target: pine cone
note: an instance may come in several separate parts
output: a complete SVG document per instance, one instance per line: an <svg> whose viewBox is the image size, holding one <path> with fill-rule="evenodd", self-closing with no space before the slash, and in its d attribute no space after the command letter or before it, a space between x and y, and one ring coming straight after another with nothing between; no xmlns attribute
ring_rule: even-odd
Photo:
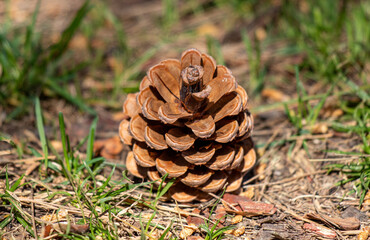
<svg viewBox="0 0 370 240"><path fill-rule="evenodd" d="M169 190L171 197L179 202L189 202L195 200L206 200L209 196L208 192L214 193L226 186L226 192L232 192L240 189L243 177L254 165L256 158L252 140L250 136L253 128L253 119L247 108L247 95L244 89L238 85L230 70L223 66L217 66L213 58L194 49L189 49L182 53L181 61L174 59L165 60L150 68L140 85L140 93L128 94L122 110L128 117L120 123L119 134L121 139L124 143L132 146L132 150L127 155L126 164L128 171L136 177L159 181L164 174L168 174L168 179L176 178L176 182Z"/></svg>

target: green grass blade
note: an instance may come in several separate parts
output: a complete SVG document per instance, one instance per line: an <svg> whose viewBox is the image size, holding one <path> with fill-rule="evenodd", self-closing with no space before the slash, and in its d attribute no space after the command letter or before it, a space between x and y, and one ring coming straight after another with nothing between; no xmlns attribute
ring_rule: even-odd
<svg viewBox="0 0 370 240"><path fill-rule="evenodd" d="M14 183L10 188L9 191L14 192L19 186L21 182L25 175L26 174L22 174Z"/></svg>
<svg viewBox="0 0 370 240"><path fill-rule="evenodd" d="M169 180L163 188L164 189L159 189L156 197L154 202L154 206L156 206L156 205L159 200L169 189L174 183L176 179L174 178L170 180Z"/></svg>
<svg viewBox="0 0 370 240"><path fill-rule="evenodd" d="M29 232L32 236L33 237L35 238L35 234L32 228L32 225L27 221L20 215L16 213L15 216L16 220Z"/></svg>
<svg viewBox="0 0 370 240"><path fill-rule="evenodd" d="M63 149L64 159L66 167L69 172L71 172L71 168L70 161L68 154L67 138L66 136L65 125L63 115L60 111L59 116L59 123L61 138Z"/></svg>
<svg viewBox="0 0 370 240"><path fill-rule="evenodd" d="M9 214L0 224L0 229L4 229L13 219L13 216Z"/></svg>
<svg viewBox="0 0 370 240"><path fill-rule="evenodd" d="M315 124L317 118L320 112L320 111L324 105L325 102L329 95L331 94L334 87L334 85L332 85L330 89L319 102L311 111L308 117L308 118L310 122L311 126Z"/></svg>
<svg viewBox="0 0 370 240"><path fill-rule="evenodd" d="M171 220L171 222L164 232L162 234L159 239L160 240L164 240L166 236L170 230L172 226L173 222L173 220Z"/></svg>
<svg viewBox="0 0 370 240"><path fill-rule="evenodd" d="M45 164L46 168L48 164L48 150L46 138L44 129L43 122L42 113L39 99L37 98L36 97L35 103L35 107L36 119L37 127L43 152L44 156Z"/></svg>
<svg viewBox="0 0 370 240"><path fill-rule="evenodd" d="M93 148L95 133L97 125L98 120L97 116L93 121L90 128L90 131L87 143L87 147L86 160L84 161L88 162L91 161L91 160L93 156Z"/></svg>
<svg viewBox="0 0 370 240"><path fill-rule="evenodd" d="M73 104L80 108L80 109L89 113L89 114L96 115L96 111L85 104L83 100L76 97L74 97L66 90L53 81L49 80L46 83L54 92L68 101Z"/></svg>

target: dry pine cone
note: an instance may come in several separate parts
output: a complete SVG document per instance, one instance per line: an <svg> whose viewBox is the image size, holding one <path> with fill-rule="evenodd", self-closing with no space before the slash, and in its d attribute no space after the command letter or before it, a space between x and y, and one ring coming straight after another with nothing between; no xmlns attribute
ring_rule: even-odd
<svg viewBox="0 0 370 240"><path fill-rule="evenodd" d="M244 176L255 164L256 156L250 135L253 128L253 119L247 108L247 95L244 89L238 85L230 70L224 66L217 65L213 58L194 49L189 49L182 53L181 61L174 59L165 60L150 68L140 85L140 93L128 94L122 109L127 117L120 123L119 134L122 141L132 147L126 158L126 165L129 172L133 175L140 178L147 178L158 183L163 175L168 174L167 179L176 178L176 182L169 190L171 197L179 202L202 201L208 199L208 192L214 193L226 186L226 192L231 192L239 190Z"/></svg>

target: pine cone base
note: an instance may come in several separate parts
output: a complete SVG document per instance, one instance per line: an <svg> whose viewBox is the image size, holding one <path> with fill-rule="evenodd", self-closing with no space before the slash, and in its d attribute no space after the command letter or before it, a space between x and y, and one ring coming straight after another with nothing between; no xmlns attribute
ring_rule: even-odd
<svg viewBox="0 0 370 240"><path fill-rule="evenodd" d="M165 60L150 68L140 85L140 92L128 95L123 107L126 118L120 123L119 134L122 141L132 147L126 158L126 167L131 174L137 177L152 180L159 184L163 175L167 174L166 180L176 178L175 184L170 188L169 193L171 197L179 202L189 202L194 200L203 201L209 198L209 193L215 193L226 187L226 192L232 192L240 189L243 177L255 164L256 157L251 136L253 128L253 118L247 107L248 96L244 89L238 85L230 70L223 66L217 65L213 58L194 49L189 49L182 53L181 60L171 59Z"/></svg>

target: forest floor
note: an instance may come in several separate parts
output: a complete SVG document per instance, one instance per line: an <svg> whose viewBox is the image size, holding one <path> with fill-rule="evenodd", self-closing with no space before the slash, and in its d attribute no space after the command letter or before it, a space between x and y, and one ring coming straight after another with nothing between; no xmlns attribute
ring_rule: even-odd
<svg viewBox="0 0 370 240"><path fill-rule="evenodd" d="M163 239L327 239L367 239L370 234L370 93L370 30L367 25L370 18L370 3L363 1L280 1L205 0L197 1L144 0L106 1L72 1L43 0L36 14L37 0L0 1L0 158L0 236L4 239ZM150 67L166 58L179 58L182 51L189 48L196 48L213 56L218 64L225 64L249 94L249 107L254 117L253 137L258 160L252 172L246 176L240 198L221 193L204 203L179 204L166 198L167 189L153 190L151 183L138 180L127 173L123 160L129 148L121 144L118 137L118 126L123 117L122 105L128 93L137 91L140 81ZM96 150L98 144L114 150L108 154L100 156ZM224 213L222 209L245 205L248 210Z"/></svg>

